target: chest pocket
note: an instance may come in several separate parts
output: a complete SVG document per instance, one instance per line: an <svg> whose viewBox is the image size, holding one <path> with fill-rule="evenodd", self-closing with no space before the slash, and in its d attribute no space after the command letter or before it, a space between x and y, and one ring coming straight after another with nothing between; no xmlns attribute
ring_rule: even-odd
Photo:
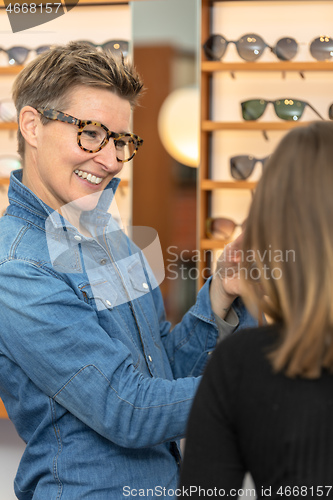
<svg viewBox="0 0 333 500"><path fill-rule="evenodd" d="M90 278L90 282L83 284L80 288L85 300L96 310L99 320L99 324L108 334L113 339L117 339L123 343L131 353L134 367L139 368L145 372L146 368L146 364L142 354L142 349L140 337L136 322L131 309L128 304L129 300L128 295L133 295L133 289L127 290L119 276L118 272L113 266L108 270L106 265L102 268L92 274ZM127 281L131 281L129 277L130 271L127 275ZM140 288L139 281L136 286Z"/></svg>
<svg viewBox="0 0 333 500"><path fill-rule="evenodd" d="M112 263L94 268L87 271L89 283L81 287L82 292L89 302L99 311L105 309L113 309L114 307L122 305L146 295L151 291L141 262L138 257L131 256L131 258L117 262L116 266Z"/></svg>
<svg viewBox="0 0 333 500"><path fill-rule="evenodd" d="M150 289L147 278L140 260L136 260L135 262L130 265L127 269L129 279L132 290L133 299L138 298L149 293Z"/></svg>

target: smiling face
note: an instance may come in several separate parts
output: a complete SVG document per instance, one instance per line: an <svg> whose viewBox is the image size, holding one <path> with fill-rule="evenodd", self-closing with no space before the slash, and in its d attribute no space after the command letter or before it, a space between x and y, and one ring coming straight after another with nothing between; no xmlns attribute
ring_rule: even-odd
<svg viewBox="0 0 333 500"><path fill-rule="evenodd" d="M55 210L75 200L85 199L81 210L90 210L94 208L99 198L96 194L104 189L113 177L119 173L124 165L117 160L114 142L112 138L105 147L96 153L89 153L81 149L77 143L78 126L57 121L51 121L43 126L39 114L34 117L36 123L34 140L27 144L25 163L23 173L23 183L30 189L44 202ZM122 133L130 131L129 127L131 112L130 102L105 89L80 86L71 91L69 98L69 106L59 110L81 120L92 120L100 122L113 132Z"/></svg>

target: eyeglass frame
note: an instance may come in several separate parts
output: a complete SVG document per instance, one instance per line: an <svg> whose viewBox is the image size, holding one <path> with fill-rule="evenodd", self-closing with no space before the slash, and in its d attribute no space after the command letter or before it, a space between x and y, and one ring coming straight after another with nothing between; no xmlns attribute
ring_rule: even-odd
<svg viewBox="0 0 333 500"><path fill-rule="evenodd" d="M216 239L223 241L231 241L231 239L233 235L237 228L237 227L241 227L242 231L244 230L246 219L241 223L238 223L227 217L208 217L206 220L206 234L208 238L214 238L214 237L214 233L217 231L213 232L212 227L213 223L219 220L224 220L230 222L234 225L234 228L231 234L226 237L227 238L219 237L215 238Z"/></svg>
<svg viewBox="0 0 333 500"><path fill-rule="evenodd" d="M92 47L97 48L104 50L106 45L113 44L113 48L116 43L120 46L114 50L110 49L105 49L107 50L111 50L109 51L113 54L123 54L124 57L128 57L127 56L129 52L129 41L127 40L109 40L103 43L97 44L91 41L87 40L80 40L81 43L85 43ZM125 50L121 50L120 48L121 44L125 45L126 46Z"/></svg>
<svg viewBox="0 0 333 500"><path fill-rule="evenodd" d="M118 133L110 131L106 126L99 122L91 120L80 120L66 113L56 110L48 108L44 109L40 108L35 108L41 115L50 120L58 121L75 125L79 127L77 135L77 145L84 151L90 153L96 153L105 147L111 138L114 140L116 146L116 141L124 137L131 137L136 143L136 148L133 154L127 160L122 160L117 157L117 161L124 163L131 160L135 155L140 147L143 143L143 139L136 135L131 133ZM88 125L99 126L104 129L107 135L100 145L96 150L89 150L83 147L81 143L81 137L83 130Z"/></svg>

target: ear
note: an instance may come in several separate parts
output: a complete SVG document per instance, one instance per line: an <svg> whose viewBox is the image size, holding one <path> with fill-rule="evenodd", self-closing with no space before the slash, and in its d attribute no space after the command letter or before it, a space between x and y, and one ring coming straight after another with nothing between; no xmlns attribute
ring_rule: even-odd
<svg viewBox="0 0 333 500"><path fill-rule="evenodd" d="M36 147L37 145L38 128L41 124L39 115L38 111L34 108L30 106L24 106L21 110L19 118L19 126L22 134L26 142L31 146Z"/></svg>

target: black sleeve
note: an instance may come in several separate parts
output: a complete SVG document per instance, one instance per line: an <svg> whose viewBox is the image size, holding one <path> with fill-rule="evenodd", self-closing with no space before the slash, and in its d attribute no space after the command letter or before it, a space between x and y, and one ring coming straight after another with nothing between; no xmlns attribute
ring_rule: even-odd
<svg viewBox="0 0 333 500"><path fill-rule="evenodd" d="M205 493L210 496L237 496L229 490L241 488L246 470L242 461L237 441L235 426L234 410L235 406L234 402L237 397L237 386L238 372L237 363L228 349L229 343L227 339L218 346L206 368L192 407L187 429L184 460L181 471L180 488L184 499L191 488L191 498L201 498L205 492L199 490L214 490L214 494Z"/></svg>

